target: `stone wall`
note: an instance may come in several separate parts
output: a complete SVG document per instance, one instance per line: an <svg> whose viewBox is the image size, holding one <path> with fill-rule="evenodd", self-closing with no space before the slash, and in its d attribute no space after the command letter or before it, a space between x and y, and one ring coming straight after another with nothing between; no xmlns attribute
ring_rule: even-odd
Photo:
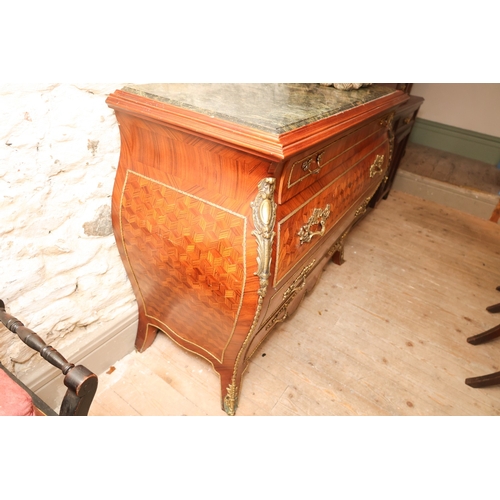
<svg viewBox="0 0 500 500"><path fill-rule="evenodd" d="M112 188L119 156L120 141L118 127L113 111L104 103L108 95L124 84L0 84L0 297L6 304L7 310L44 338L48 343L65 354L74 342L91 341L109 322L137 306L117 250L112 232L110 213ZM0 324L0 361L23 380L23 374L46 362Z"/></svg>

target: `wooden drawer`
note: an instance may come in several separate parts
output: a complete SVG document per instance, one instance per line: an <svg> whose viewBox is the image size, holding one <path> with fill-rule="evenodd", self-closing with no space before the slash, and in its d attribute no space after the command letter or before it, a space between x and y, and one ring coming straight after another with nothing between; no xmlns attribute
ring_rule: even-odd
<svg viewBox="0 0 500 500"><path fill-rule="evenodd" d="M397 111L394 121L393 129L396 134L399 130L405 127L411 128L415 121L420 107L422 103L422 98L415 96L411 96L410 100Z"/></svg>
<svg viewBox="0 0 500 500"><path fill-rule="evenodd" d="M358 155L356 161L347 162L339 167L340 173L336 172L334 177L324 177L322 182L312 186L287 204L279 207L278 216L283 215L277 224L277 238L276 261L274 273L274 286L276 287L305 255L313 250L316 246L331 230L334 226L353 206L362 194L372 185L378 185L383 178L387 167L389 147L386 137L381 137L375 144L371 144L364 149L362 155ZM313 188L321 188L315 194ZM307 195L313 193L309 199L304 199Z"/></svg>
<svg viewBox="0 0 500 500"><path fill-rule="evenodd" d="M416 111L414 110L410 110L405 113L395 117L394 130L397 131L401 128L408 126L411 126L415 120Z"/></svg>
<svg viewBox="0 0 500 500"><path fill-rule="evenodd" d="M291 316L300 304L305 295L312 274L317 274L322 271L322 266L319 266L321 260L320 256L310 257L308 264L299 272L285 283L279 290L275 292L268 305L265 312L262 317L263 321L259 324L259 329L254 335L249 343L249 348L246 353L245 358L250 359L255 351L276 324L282 322L287 318ZM314 282L318 279L316 275Z"/></svg>
<svg viewBox="0 0 500 500"><path fill-rule="evenodd" d="M350 161L383 137L386 131L384 119L377 119L334 140L303 152L293 157L286 162L281 178L281 183L278 189L277 202L282 204L293 198L299 192L314 184L323 177L337 170L337 175L345 166L346 162Z"/></svg>

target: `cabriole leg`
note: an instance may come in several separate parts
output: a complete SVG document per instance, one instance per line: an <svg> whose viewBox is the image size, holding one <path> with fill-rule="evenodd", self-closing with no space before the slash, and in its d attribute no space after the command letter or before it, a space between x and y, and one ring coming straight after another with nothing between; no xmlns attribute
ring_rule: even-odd
<svg viewBox="0 0 500 500"><path fill-rule="evenodd" d="M158 328L148 323L148 319L140 310L139 315L139 321L138 328L135 345L136 349L140 352L144 352L147 348L151 346L155 339L158 332Z"/></svg>

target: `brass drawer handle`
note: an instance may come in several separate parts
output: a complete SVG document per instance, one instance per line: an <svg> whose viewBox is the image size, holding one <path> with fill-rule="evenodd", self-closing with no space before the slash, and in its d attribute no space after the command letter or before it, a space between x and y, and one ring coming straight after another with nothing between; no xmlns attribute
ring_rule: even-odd
<svg viewBox="0 0 500 500"><path fill-rule="evenodd" d="M367 197L369 198L366 198L362 205L357 209L354 215L357 217L366 213L368 205L371 200L371 197Z"/></svg>
<svg viewBox="0 0 500 500"><path fill-rule="evenodd" d="M410 123L412 117L410 115L408 118L407 116L404 120L404 124L406 124Z"/></svg>
<svg viewBox="0 0 500 500"><path fill-rule="evenodd" d="M283 295L283 302L281 306L274 314L266 325L266 330L268 330L278 323L285 321L288 316L288 307L296 296L306 285L306 278L313 268L316 261L314 258L311 263L302 270L300 274L288 288Z"/></svg>
<svg viewBox="0 0 500 500"><path fill-rule="evenodd" d="M319 208L315 208L311 216L306 224L302 227L298 233L297 233L300 239L300 244L307 243L311 241L314 236L321 236L325 233L326 227L326 219L331 215L330 208L330 203L323 210ZM316 225L320 225L320 231L311 231L311 227Z"/></svg>
<svg viewBox="0 0 500 500"><path fill-rule="evenodd" d="M308 158L310 159L304 161L302 165L302 167L303 171L308 172L313 175L319 173L321 169L320 162L322 157L324 153L324 151L320 153L316 156L315 164L316 162L317 168L313 170L309 169L314 158Z"/></svg>
<svg viewBox="0 0 500 500"><path fill-rule="evenodd" d="M377 155L374 162L370 167L370 178L373 178L376 174L381 174L383 170L382 166L384 161L384 155Z"/></svg>
<svg viewBox="0 0 500 500"><path fill-rule="evenodd" d="M317 163L318 167L320 167L320 163L322 158L324 154L324 151L323 151L317 155L316 160L316 165Z"/></svg>

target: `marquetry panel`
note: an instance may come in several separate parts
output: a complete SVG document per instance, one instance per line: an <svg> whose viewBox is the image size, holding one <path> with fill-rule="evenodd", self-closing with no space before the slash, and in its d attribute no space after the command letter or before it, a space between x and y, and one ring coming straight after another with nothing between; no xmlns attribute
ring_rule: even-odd
<svg viewBox="0 0 500 500"><path fill-rule="evenodd" d="M246 218L240 215L196 197L133 172L129 171L124 184L121 203L121 232L128 261L143 300L146 315L159 321L178 337L201 348L220 361L233 333L241 308L246 272Z"/></svg>

